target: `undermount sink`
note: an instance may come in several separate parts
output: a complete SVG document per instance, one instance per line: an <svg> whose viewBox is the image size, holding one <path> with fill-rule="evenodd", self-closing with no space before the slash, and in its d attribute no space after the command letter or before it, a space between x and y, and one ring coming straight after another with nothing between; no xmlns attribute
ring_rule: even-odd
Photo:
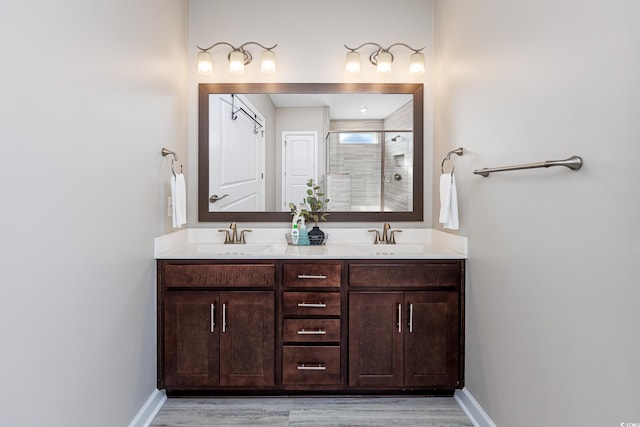
<svg viewBox="0 0 640 427"><path fill-rule="evenodd" d="M360 244L352 244L353 249L362 253L372 255L390 255L413 254L425 253L427 250L426 246L422 244L382 244L362 243Z"/></svg>
<svg viewBox="0 0 640 427"><path fill-rule="evenodd" d="M263 252L271 245L267 244L197 244L197 252L215 255L255 255Z"/></svg>

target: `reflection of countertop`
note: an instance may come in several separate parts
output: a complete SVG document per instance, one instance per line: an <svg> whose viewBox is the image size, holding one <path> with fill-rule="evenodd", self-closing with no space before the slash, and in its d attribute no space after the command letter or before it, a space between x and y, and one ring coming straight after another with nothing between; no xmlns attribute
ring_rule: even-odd
<svg viewBox="0 0 640 427"><path fill-rule="evenodd" d="M392 245L379 244L375 246L372 242L373 235L365 229L322 229L330 235L327 245L317 246L292 246L287 244L284 238L285 229L255 229L246 235L247 244L223 244L225 233L219 233L217 229L200 229L196 228L176 231L156 238L154 244L155 259L316 259L320 258L347 259L389 258L400 259L467 259L467 238L433 229L405 229L396 235L397 244Z"/></svg>

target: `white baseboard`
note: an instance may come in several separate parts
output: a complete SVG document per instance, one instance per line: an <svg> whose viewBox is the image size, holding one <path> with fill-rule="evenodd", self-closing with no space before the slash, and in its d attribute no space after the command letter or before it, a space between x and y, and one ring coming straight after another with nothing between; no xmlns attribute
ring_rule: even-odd
<svg viewBox="0 0 640 427"><path fill-rule="evenodd" d="M455 391L454 398L459 405L464 411L475 427L497 427L495 423L492 421L484 410L466 388Z"/></svg>
<svg viewBox="0 0 640 427"><path fill-rule="evenodd" d="M167 399L166 392L155 389L129 425L129 427L148 427L152 422L156 415Z"/></svg>

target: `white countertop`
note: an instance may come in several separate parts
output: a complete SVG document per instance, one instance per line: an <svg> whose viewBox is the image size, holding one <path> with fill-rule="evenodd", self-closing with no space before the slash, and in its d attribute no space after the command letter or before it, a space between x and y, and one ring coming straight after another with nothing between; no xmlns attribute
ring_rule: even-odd
<svg viewBox="0 0 640 427"><path fill-rule="evenodd" d="M154 243L154 254L156 259L316 259L320 258L335 259L360 259L381 258L404 259L467 259L467 238L433 229L403 229L401 233L396 234L396 244L372 244L373 235L365 229L323 229L329 236L327 244L320 246L297 246L287 245L284 235L289 229L268 229L264 228L245 233L247 244L224 244L224 234L215 229L185 229L157 237ZM237 231L245 229L240 226Z"/></svg>

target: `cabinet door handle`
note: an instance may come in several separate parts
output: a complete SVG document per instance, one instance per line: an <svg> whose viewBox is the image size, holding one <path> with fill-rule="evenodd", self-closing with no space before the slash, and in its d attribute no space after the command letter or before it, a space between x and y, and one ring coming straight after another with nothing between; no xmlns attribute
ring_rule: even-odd
<svg viewBox="0 0 640 427"><path fill-rule="evenodd" d="M321 371L326 371L326 366L322 363L311 364L311 366L309 366L309 364L302 363L297 366L297 370Z"/></svg>
<svg viewBox="0 0 640 427"><path fill-rule="evenodd" d="M326 331L322 329L311 330L301 329L302 330L298 330L297 333L299 335L326 335Z"/></svg>
<svg viewBox="0 0 640 427"><path fill-rule="evenodd" d="M312 275L300 274L296 277L299 279L325 279L328 277L325 275Z"/></svg>
<svg viewBox="0 0 640 427"><path fill-rule="evenodd" d="M222 321L222 332L226 332L226 325L227 327L226 318L226 312L227 306L224 302L223 304Z"/></svg>
<svg viewBox="0 0 640 427"><path fill-rule="evenodd" d="M212 303L210 306L211 310L211 318L210 331L213 332L214 332L215 326L215 304Z"/></svg>
<svg viewBox="0 0 640 427"><path fill-rule="evenodd" d="M412 333L413 331L413 304L409 304L409 320L408 324L409 328L409 332Z"/></svg>
<svg viewBox="0 0 640 427"><path fill-rule="evenodd" d="M402 305L403 304L399 303L397 305L398 316L397 327L399 333L403 332L402 331Z"/></svg>
<svg viewBox="0 0 640 427"><path fill-rule="evenodd" d="M298 307L317 308L326 308L326 303L319 302L317 303L310 303L302 302L297 304Z"/></svg>

